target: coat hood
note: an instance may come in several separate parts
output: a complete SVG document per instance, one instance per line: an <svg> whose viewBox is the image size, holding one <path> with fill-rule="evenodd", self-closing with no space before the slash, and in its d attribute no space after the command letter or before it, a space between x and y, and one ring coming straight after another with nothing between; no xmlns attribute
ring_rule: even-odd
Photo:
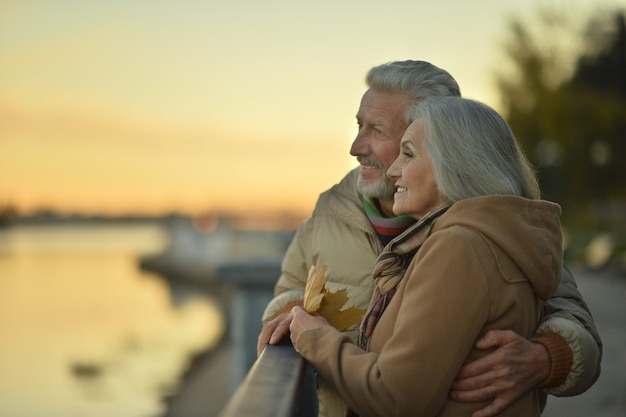
<svg viewBox="0 0 626 417"><path fill-rule="evenodd" d="M498 196L497 195L466 199L453 204L445 214L437 220L435 228L439 229L458 225L476 230L500 247L508 256L510 263L505 258L498 261L500 270L506 278L508 268L516 267L521 270L531 283L536 294L543 299L549 299L559 284L562 271L562 237L560 221L561 207L557 204L543 200L534 200L512 196Z"/></svg>

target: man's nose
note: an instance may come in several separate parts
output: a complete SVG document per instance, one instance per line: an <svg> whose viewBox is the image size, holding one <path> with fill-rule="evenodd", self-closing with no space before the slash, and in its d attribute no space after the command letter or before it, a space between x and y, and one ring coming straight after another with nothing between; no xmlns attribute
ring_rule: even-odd
<svg viewBox="0 0 626 417"><path fill-rule="evenodd" d="M349 153L353 156L361 156L370 154L370 150L369 143L366 136L361 130L357 135L353 142Z"/></svg>

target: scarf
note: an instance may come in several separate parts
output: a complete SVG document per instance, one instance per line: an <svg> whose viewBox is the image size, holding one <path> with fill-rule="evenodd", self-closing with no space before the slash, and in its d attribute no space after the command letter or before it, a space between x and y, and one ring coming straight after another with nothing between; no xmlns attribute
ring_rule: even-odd
<svg viewBox="0 0 626 417"><path fill-rule="evenodd" d="M384 246L404 231L416 221L412 218L404 215L393 218L387 218L383 217L372 203L365 198L363 198L364 209L367 216L383 245Z"/></svg>
<svg viewBox="0 0 626 417"><path fill-rule="evenodd" d="M368 311L362 320L359 337L359 345L362 349L367 350L370 338L375 326L396 292L397 286L403 277L408 266L416 252L430 234L433 226L434 220L443 214L451 205L447 205L428 214L418 222L395 238L386 246L378 257L372 274L376 284L370 303Z"/></svg>

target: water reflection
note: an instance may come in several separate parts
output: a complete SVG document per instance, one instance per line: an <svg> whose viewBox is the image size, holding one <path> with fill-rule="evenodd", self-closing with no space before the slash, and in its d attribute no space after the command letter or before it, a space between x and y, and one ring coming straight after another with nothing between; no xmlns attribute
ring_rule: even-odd
<svg viewBox="0 0 626 417"><path fill-rule="evenodd" d="M137 266L137 256L160 250L165 242L158 225L143 225L18 226L0 230L0 414L15 417L47 416L51 417L88 416L159 416L164 410L159 398L173 391L188 362L190 353L203 350L218 342L225 329L220 310L210 300L197 294L188 295L184 302L173 305L168 286L159 277L140 271Z"/></svg>

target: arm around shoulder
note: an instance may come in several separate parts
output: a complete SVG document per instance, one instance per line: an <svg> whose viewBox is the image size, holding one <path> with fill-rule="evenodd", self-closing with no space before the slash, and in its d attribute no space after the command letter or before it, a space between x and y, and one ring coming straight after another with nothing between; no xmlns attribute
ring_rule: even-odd
<svg viewBox="0 0 626 417"><path fill-rule="evenodd" d="M536 341L543 344L548 351L552 362L550 373L554 378L550 378L542 384L544 391L550 394L558 396L571 396L580 394L590 388L597 379L600 373L600 364L602 353L602 343L594 323L591 313L578 289L573 276L568 268L564 267L561 283L552 298L544 302L545 314L535 334ZM567 360L567 354L564 343L568 346L571 353L571 361ZM564 381L558 375L566 375ZM558 334L558 338L552 337ZM570 363L569 372L567 368Z"/></svg>

